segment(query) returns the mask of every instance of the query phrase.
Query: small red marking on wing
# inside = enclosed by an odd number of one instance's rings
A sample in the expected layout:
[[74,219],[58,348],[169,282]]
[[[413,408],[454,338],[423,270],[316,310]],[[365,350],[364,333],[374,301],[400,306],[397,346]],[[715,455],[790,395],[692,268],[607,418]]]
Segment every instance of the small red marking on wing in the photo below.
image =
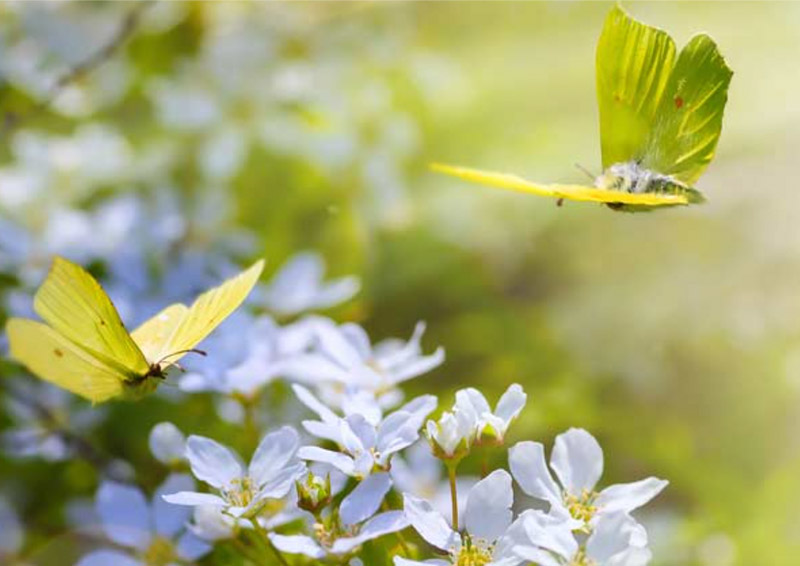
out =
[[675,105],[677,109],[681,109],[684,104],[684,100],[680,96],[676,96],[674,100]]

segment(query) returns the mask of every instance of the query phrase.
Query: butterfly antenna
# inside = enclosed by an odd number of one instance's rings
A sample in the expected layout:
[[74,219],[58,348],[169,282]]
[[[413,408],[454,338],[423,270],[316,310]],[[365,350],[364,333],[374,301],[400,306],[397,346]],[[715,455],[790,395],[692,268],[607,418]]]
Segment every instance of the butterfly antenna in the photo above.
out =
[[[160,364],[169,358],[178,355],[189,353],[193,353],[198,354],[202,356],[207,356],[207,352],[197,349],[191,348],[193,349],[186,349],[173,352],[162,357],[157,363]],[[176,363],[172,365],[177,365]]]
[[574,163],[575,167],[584,173],[593,181],[595,180],[597,176],[591,173],[588,169],[577,163]]

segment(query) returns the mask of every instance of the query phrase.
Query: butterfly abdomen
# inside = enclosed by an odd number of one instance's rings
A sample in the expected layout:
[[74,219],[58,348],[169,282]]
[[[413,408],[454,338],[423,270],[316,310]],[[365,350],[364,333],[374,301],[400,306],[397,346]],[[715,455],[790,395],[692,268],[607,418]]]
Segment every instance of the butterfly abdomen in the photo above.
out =
[[[673,177],[644,168],[636,161],[612,164],[595,181],[595,186],[602,189],[638,194],[649,193],[671,195],[685,195],[691,204],[704,202],[704,198],[698,191],[679,181]],[[612,203],[608,206],[616,210],[628,210],[632,211],[645,210],[649,208],[632,205],[624,205],[617,203]]]

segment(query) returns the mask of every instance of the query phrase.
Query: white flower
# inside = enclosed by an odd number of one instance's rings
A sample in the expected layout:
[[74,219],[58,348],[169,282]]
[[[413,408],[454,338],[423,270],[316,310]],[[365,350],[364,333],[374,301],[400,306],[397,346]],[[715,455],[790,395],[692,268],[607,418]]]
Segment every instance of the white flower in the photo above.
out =
[[291,316],[305,312],[329,308],[352,298],[361,289],[358,278],[351,276],[340,278],[327,282],[323,281],[325,266],[321,256],[313,252],[299,252],[289,259],[273,277],[270,283],[260,288],[258,293],[264,306],[271,312],[281,316]]
[[[443,473],[443,463],[432,454],[430,445],[427,441],[421,440],[414,444],[403,454],[398,454],[393,457],[390,471],[394,484],[395,489],[401,493],[406,493],[430,501],[434,508],[442,514],[450,513],[451,507],[451,496],[449,484]],[[457,481],[457,491],[459,515],[459,524],[463,524],[463,513],[467,494],[479,479],[471,476],[465,477],[458,476]]]
[[239,310],[200,346],[211,355],[206,358],[188,364],[197,370],[184,375],[180,381],[180,389],[190,392],[212,391],[225,394],[252,397],[263,387],[282,374],[285,362],[306,349],[312,340],[311,326],[303,320],[281,328],[269,317],[253,317]]
[[293,385],[295,393],[304,404],[319,415],[320,421],[304,421],[303,426],[313,436],[336,443],[340,448],[338,452],[315,446],[303,446],[297,454],[303,459],[329,464],[347,475],[357,478],[360,482],[353,491],[342,500],[340,507],[340,517],[345,524],[349,525],[361,522],[375,513],[392,485],[392,480],[389,471],[391,456],[417,441],[422,423],[428,414],[437,406],[436,396],[429,395],[418,397],[378,422],[369,422],[363,414],[355,413],[342,418],[326,407],[303,386]]
[[461,410],[456,406],[453,412],[443,412],[438,421],[428,420],[426,427],[426,435],[437,457],[444,459],[459,459],[467,454],[475,438],[475,432],[477,428],[477,416],[474,412]]
[[476,435],[478,440],[485,438],[502,444],[506,433],[511,423],[519,414],[526,404],[527,397],[520,385],[512,383],[501,397],[494,411],[491,408],[483,394],[475,388],[462,389],[456,393],[456,407],[462,411],[474,413],[477,422]]
[[185,460],[186,456],[186,439],[182,432],[173,424],[169,422],[163,422],[157,424],[152,428],[148,438],[148,442],[151,453],[157,460],[166,465],[173,466]]
[[73,454],[75,447],[72,435],[86,433],[104,418],[106,411],[102,409],[73,407],[74,397],[66,391],[44,382],[36,382],[15,380],[8,383],[10,394],[4,400],[6,412],[15,422],[15,426],[3,432],[0,436],[0,445],[7,455],[18,458],[40,457],[48,461],[61,461],[68,458]]
[[24,538],[24,532],[16,512],[6,500],[6,499],[0,496],[0,558],[11,556],[15,556],[21,550]]
[[269,534],[270,540],[280,551],[290,554],[302,554],[318,560],[331,556],[339,556],[351,553],[365,542],[399,531],[407,527],[409,523],[402,511],[388,511],[374,516],[360,524],[349,526],[344,533],[329,533],[325,531],[324,527],[316,529],[314,536],[302,535],[284,535],[273,533]]
[[[477,566],[491,565],[502,566],[514,566],[524,561],[513,552],[516,542],[525,540],[519,519],[512,524],[513,489],[511,476],[503,470],[496,470],[475,484],[468,494],[464,514],[464,533],[454,531],[446,518],[432,507],[429,502],[408,494],[404,494],[404,511],[410,523],[423,539],[435,547],[449,553],[451,559],[437,563],[458,565],[465,564]],[[393,560],[396,566],[413,566],[427,563],[397,557]]]
[[137,488],[109,481],[103,483],[96,494],[96,511],[102,522],[102,527],[108,539],[126,551],[108,548],[96,550],[86,555],[78,562],[77,566],[145,566],[153,564],[167,564],[181,562],[193,562],[209,552],[212,548],[184,528],[191,513],[189,509],[169,505],[162,500],[162,494],[183,489],[191,489],[195,484],[188,475],[171,475],[157,491],[151,502],[147,501],[143,493]]
[[300,441],[297,432],[290,427],[286,426],[263,437],[255,452],[249,466],[246,470],[236,455],[227,448],[208,438],[197,436],[190,436],[187,443],[187,456],[194,476],[218,490],[219,495],[186,491],[165,495],[164,499],[170,503],[189,506],[209,505],[219,507],[233,517],[254,518],[270,500],[281,499],[290,491],[295,481],[305,470],[305,466],[295,458]]
[[557,437],[550,461],[550,466],[554,471],[560,483],[555,481],[546,466],[543,445],[535,442],[521,442],[512,447],[509,454],[509,461],[512,474],[524,492],[531,496],[547,501],[551,506],[550,512],[561,517],[570,517],[586,523],[603,514],[617,512],[630,512],[644,505],[666,487],[667,481],[652,477],[632,483],[612,485],[597,493],[595,487],[603,472],[603,451],[592,435],[583,429],[571,429]]
[[397,387],[398,384],[432,370],[444,361],[444,350],[440,347],[432,355],[423,356],[420,342],[425,329],[424,323],[418,323],[409,342],[390,339],[372,346],[369,338],[364,329],[352,322],[337,326],[332,320],[316,317],[314,328],[317,339],[317,347],[314,353],[297,357],[286,365],[287,376],[299,381],[316,384],[331,403],[340,404],[342,386],[370,391],[384,408],[394,406],[403,398]]
[[651,560],[651,553],[647,547],[647,535],[643,527],[627,514],[623,512],[608,513],[599,518],[594,527],[593,531],[584,544],[580,544],[573,535],[571,521],[562,521],[556,517],[537,511],[529,511],[523,514],[525,540],[521,543],[518,539],[512,550],[523,560],[543,566],[644,566]]

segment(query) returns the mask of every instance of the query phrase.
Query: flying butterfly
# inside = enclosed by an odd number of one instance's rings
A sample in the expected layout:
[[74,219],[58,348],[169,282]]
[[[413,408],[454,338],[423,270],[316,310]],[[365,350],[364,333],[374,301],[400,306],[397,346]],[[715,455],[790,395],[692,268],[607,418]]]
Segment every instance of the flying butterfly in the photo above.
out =
[[167,370],[189,352],[201,352],[194,348],[241,304],[253,288],[263,269],[263,259],[244,271],[200,295],[190,307],[179,303],[171,304],[130,333],[126,330],[116,309],[98,282],[80,266],[57,256],[49,273],[34,297],[34,311],[47,323],[12,317],[6,324],[11,356],[39,377],[96,403],[115,398],[137,399],[155,390]]
[[534,183],[514,175],[433,163],[433,170],[481,184],[517,191],[563,199],[604,203],[612,209],[635,212],[664,207],[702,203],[706,199],[693,186],[713,158],[721,130],[729,83],[733,74],[710,37],[705,34],[695,35],[676,57],[675,42],[665,31],[644,24],[632,18],[620,6],[615,6],[608,15],[598,43],[596,55],[596,77],[599,111],[603,173],[594,179],[594,186]]

